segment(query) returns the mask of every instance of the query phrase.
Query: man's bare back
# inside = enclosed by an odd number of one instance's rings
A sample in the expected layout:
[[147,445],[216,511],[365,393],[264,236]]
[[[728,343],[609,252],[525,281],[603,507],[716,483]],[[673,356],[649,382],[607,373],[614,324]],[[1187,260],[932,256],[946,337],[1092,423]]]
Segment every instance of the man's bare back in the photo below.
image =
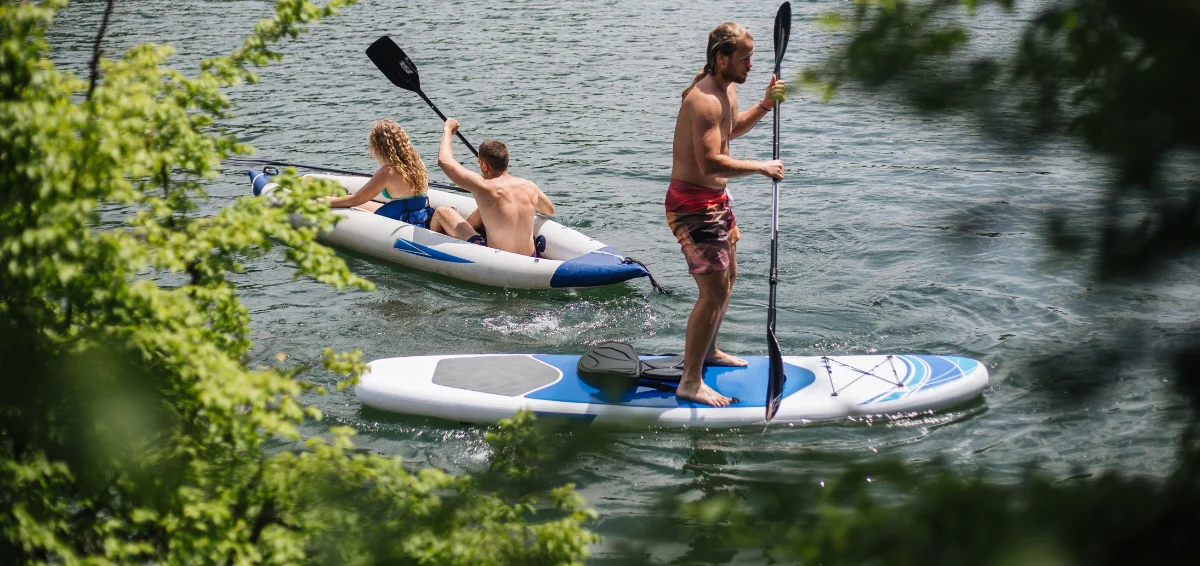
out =
[[475,194],[481,221],[486,228],[487,243],[490,247],[528,256],[534,255],[533,229],[536,207],[541,192],[535,184],[527,180],[506,173],[493,179],[484,179],[480,186],[483,190],[471,192]]
[[533,182],[509,174],[507,170],[508,160],[507,147],[492,139],[479,146],[479,161],[482,175],[468,170],[453,158],[452,139],[459,125],[456,120],[450,119],[446,121],[439,149],[438,165],[452,182],[472,193],[477,203],[476,214],[464,219],[454,208],[442,207],[436,209],[430,229],[470,241],[480,237],[477,229],[485,227],[487,247],[533,257],[536,253],[533,235],[535,212],[552,215],[555,209],[547,196]]

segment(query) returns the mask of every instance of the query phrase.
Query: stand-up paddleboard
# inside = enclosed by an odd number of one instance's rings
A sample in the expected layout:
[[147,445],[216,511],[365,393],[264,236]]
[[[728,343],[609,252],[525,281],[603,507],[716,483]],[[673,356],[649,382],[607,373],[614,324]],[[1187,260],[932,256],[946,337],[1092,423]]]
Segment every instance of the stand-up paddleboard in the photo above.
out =
[[[594,423],[671,426],[735,427],[765,423],[768,358],[750,356],[747,368],[705,367],[703,380],[718,392],[737,399],[731,406],[716,408],[680,399],[674,393],[679,374],[655,377],[657,373],[669,374],[678,369],[679,359],[662,356],[636,356],[648,366],[616,380],[617,392],[609,383],[581,375],[581,358],[587,366],[587,356],[527,354],[482,354],[399,357],[372,361],[354,390],[365,405],[383,410],[471,423],[492,423],[527,408],[540,415],[564,416]],[[858,356],[783,356],[785,379],[775,423],[806,423],[862,415],[909,413],[953,406],[979,395],[988,382],[988,371],[981,362],[964,357],[929,355],[866,355]]]

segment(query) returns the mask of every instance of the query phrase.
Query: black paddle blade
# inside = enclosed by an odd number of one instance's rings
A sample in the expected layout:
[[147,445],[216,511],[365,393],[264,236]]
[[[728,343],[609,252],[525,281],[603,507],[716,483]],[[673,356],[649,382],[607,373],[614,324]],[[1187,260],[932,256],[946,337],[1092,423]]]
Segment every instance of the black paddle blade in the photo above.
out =
[[395,86],[414,92],[421,92],[417,67],[398,45],[387,36],[382,36],[374,42],[367,48],[366,53],[372,61]]
[[775,73],[778,79],[781,72],[781,64],[787,45],[790,34],[791,20],[791,11],[790,2],[784,2],[780,7],[777,13],[774,26]]
[[780,405],[785,380],[786,380],[780,348],[773,330],[768,330],[767,338],[769,353],[769,377],[766,404],[766,420],[770,421],[775,415]]

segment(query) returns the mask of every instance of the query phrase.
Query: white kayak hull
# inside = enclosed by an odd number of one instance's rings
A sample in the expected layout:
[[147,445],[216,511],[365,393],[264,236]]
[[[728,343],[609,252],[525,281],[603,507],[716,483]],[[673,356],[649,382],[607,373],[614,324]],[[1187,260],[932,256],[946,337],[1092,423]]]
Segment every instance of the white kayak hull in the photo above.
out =
[[[645,268],[602,242],[541,216],[535,219],[534,236],[546,236],[546,249],[540,258],[527,257],[470,243],[403,222],[357,209],[335,209],[334,213],[341,217],[333,230],[319,235],[321,242],[351,250],[392,263],[480,284],[500,287],[537,289],[594,287],[613,284],[650,275]],[[431,207],[451,206],[466,218],[477,208],[474,199],[468,196],[431,189],[427,192]],[[278,188],[265,173],[253,169],[250,174],[255,195],[267,197]],[[358,190],[369,178],[316,174],[308,176],[334,180],[351,192]]]

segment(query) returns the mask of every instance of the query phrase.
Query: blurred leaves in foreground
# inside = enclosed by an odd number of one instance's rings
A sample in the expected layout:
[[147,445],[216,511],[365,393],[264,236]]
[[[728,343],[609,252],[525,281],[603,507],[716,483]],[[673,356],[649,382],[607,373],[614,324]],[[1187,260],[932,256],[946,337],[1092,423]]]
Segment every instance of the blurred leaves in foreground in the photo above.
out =
[[[961,471],[942,463],[904,465],[897,462],[843,463],[844,470],[832,475],[769,473],[760,477],[708,479],[705,471],[647,518],[642,541],[625,545],[623,563],[659,564],[663,548],[687,544],[687,553],[670,561],[676,564],[753,563],[792,563],[838,565],[954,566],[963,564],[1006,565],[1064,565],[1195,564],[1200,557],[1200,541],[1195,535],[1200,503],[1200,458],[1193,449],[1183,451],[1179,468],[1165,480],[1124,477],[1113,472],[1051,481],[1032,467],[1018,481],[1001,483],[978,476],[963,476]],[[814,460],[830,459],[819,454],[800,453],[773,460],[773,469],[810,469]]]
[[[0,402],[0,562],[49,564],[160,563],[211,564],[293,563],[558,564],[581,561],[595,537],[582,526],[592,516],[570,486],[512,495],[483,490],[473,479],[432,469],[407,471],[398,459],[352,451],[349,428],[331,427],[326,438],[300,439],[297,424],[322,417],[302,396],[321,389],[294,379],[297,370],[246,367],[250,317],[228,277],[279,242],[300,274],[337,287],[373,288],[314,238],[336,218],[315,197],[333,189],[326,184],[302,181],[291,170],[275,180],[290,191],[274,201],[244,197],[211,216],[197,217],[194,204],[227,157],[252,150],[213,125],[232,109],[221,89],[257,78],[250,69],[281,57],[269,47],[353,1],[329,0],[322,8],[303,0],[283,0],[232,55],[204,60],[195,77],[164,67],[173,50],[153,43],[135,46],[116,59],[102,58],[100,48],[114,3],[108,1],[87,80],[54,68],[44,34],[63,1],[0,1],[0,357],[5,393]],[[356,354],[325,353],[326,368],[353,377],[364,367]],[[268,442],[295,441],[290,451],[268,450]],[[520,430],[505,435],[515,443]]]

